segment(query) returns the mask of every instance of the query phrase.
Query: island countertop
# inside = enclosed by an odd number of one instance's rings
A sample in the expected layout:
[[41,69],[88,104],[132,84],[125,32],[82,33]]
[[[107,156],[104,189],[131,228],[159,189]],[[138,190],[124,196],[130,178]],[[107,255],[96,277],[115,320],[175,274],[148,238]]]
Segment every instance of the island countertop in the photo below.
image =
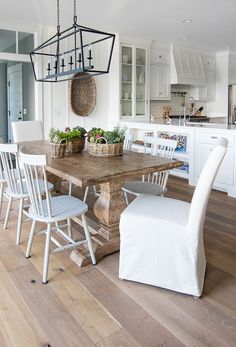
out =
[[198,179],[204,164],[206,162],[207,158],[218,139],[222,137],[226,138],[228,141],[228,147],[227,152],[214,183],[214,188],[227,192],[231,197],[236,197],[236,125],[232,125],[216,123],[194,123],[188,122],[185,126],[176,124],[174,125],[163,124],[163,122],[141,122],[121,121],[120,126],[127,126],[128,132],[132,134],[134,138],[133,150],[144,151],[143,146],[139,144],[143,139],[144,135],[150,134],[154,136],[166,136],[169,138],[173,138],[184,143],[184,147],[180,150],[176,150],[174,157],[183,161],[184,163],[183,169],[179,170],[175,170],[171,173],[182,178],[188,179],[190,185],[196,185]]
[[173,131],[171,130],[177,131],[181,131],[185,129],[185,130],[189,131],[189,127],[191,129],[210,129],[225,130],[229,131],[236,132],[236,125],[225,124],[221,123],[211,123],[187,122],[185,126],[184,125],[174,124],[166,124],[160,121],[144,122],[122,121],[120,121],[120,124],[129,128],[146,129],[155,130],[159,127],[162,131],[164,127],[167,131]]

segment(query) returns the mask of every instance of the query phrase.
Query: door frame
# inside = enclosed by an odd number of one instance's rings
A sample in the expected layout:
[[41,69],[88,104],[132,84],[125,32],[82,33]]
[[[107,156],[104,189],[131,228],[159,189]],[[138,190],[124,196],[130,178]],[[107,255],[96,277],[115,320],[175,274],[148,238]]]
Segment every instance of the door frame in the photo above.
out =
[[23,120],[23,96],[22,73],[22,63],[18,63],[20,64],[16,64],[7,68],[7,104],[8,128],[8,142],[12,142],[12,132],[11,121],[12,123],[10,112],[10,105],[11,101],[10,96],[11,95],[10,90],[11,87],[10,82],[10,74],[14,73],[15,72],[20,72],[21,74],[21,78],[20,103],[20,110],[22,117],[22,122]]

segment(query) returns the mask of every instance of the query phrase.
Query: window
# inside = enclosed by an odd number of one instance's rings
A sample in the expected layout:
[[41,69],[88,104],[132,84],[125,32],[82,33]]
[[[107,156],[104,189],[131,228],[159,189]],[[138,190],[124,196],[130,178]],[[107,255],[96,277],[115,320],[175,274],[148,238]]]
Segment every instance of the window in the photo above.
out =
[[14,31],[0,29],[0,52],[14,53],[18,53],[16,51],[16,32]]
[[10,30],[0,29],[0,52],[24,54],[28,55],[34,48],[34,33],[20,32]]

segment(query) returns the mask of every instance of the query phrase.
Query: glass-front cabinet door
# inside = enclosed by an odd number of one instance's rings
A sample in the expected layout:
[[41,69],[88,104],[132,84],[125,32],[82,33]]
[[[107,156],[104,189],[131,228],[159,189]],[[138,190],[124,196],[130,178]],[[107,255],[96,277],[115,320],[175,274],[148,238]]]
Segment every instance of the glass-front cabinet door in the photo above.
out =
[[147,48],[139,48],[132,45],[121,45],[121,103],[121,116],[122,120],[143,119],[148,119],[149,104],[148,100],[147,85]]
[[121,72],[122,70],[121,77],[121,107],[122,117],[127,118],[131,118],[133,113],[133,102],[132,104],[133,96],[133,52],[132,47],[130,47],[122,46],[122,65]]

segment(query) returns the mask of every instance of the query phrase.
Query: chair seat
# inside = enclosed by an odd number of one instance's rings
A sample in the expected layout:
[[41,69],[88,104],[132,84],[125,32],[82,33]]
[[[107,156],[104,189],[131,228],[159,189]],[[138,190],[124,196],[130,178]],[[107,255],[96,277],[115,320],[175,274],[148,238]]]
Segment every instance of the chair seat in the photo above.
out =
[[[18,192],[14,193],[7,187],[6,191],[7,195],[11,196],[14,198],[28,197],[29,196],[27,186],[26,181],[22,181],[22,193],[21,190],[20,183],[21,182],[17,183],[17,191]],[[39,180],[39,185],[41,193],[44,194],[45,192],[45,184],[43,180]],[[47,186],[48,184],[48,190],[52,190],[54,186],[50,183],[48,181]]]
[[172,199],[170,198],[151,195],[142,195],[133,201],[125,210],[122,214],[126,215],[128,217],[132,220],[133,217],[137,218],[143,221],[144,219],[148,220],[153,219],[156,224],[156,220],[162,221],[164,223],[170,223],[179,224],[185,226],[187,225],[189,213],[190,204],[184,201]]
[[44,217],[40,216],[33,211],[32,206],[30,207],[29,212],[29,217],[34,219],[38,221],[50,223],[74,217],[81,214],[85,213],[88,209],[88,205],[79,199],[72,196],[64,195],[61,196],[51,197],[51,208],[52,214],[51,219],[48,215],[47,204],[46,200],[42,201],[44,213],[45,215]]
[[137,196],[142,194],[153,195],[160,195],[164,194],[167,190],[168,189],[163,189],[162,187],[157,184],[156,184],[149,182],[135,181],[131,181],[125,183],[122,189],[128,193],[132,194],[137,195]]

